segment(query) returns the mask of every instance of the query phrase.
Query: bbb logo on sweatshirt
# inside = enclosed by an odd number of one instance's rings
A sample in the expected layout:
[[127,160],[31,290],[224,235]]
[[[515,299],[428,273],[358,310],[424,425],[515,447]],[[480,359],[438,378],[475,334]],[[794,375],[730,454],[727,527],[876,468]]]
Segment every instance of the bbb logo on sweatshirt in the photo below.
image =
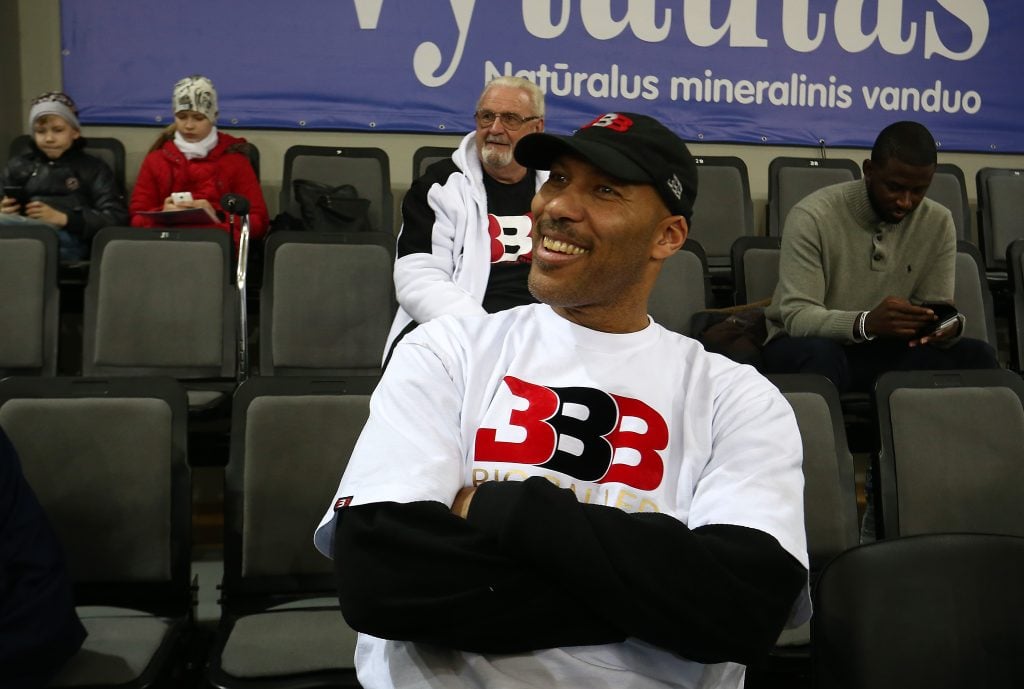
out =
[[528,382],[512,376],[505,376],[503,380],[511,394],[520,401],[509,407],[507,427],[499,428],[480,427],[476,432],[474,460],[480,462],[511,463],[536,466],[591,483],[620,483],[642,491],[651,491],[660,486],[664,475],[664,461],[661,453],[668,447],[669,438],[667,422],[657,411],[642,401],[586,387],[549,387]]
[[532,213],[523,215],[505,216],[488,215],[488,228],[491,249],[490,253],[491,263],[510,262],[531,262],[532,256],[532,241],[530,236],[532,225]]

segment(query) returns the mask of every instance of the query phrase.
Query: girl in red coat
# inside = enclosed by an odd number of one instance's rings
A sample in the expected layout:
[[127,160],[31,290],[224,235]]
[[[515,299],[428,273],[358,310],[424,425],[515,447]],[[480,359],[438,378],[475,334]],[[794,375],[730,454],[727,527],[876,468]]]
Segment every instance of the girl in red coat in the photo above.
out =
[[152,227],[167,224],[158,218],[139,213],[150,211],[170,211],[198,208],[206,210],[209,217],[196,225],[206,227],[215,226],[230,232],[237,248],[241,228],[239,223],[228,224],[230,219],[221,209],[221,198],[227,193],[237,193],[248,199],[251,205],[249,216],[251,239],[260,239],[266,232],[269,222],[268,213],[260,185],[246,153],[248,145],[244,139],[218,132],[216,122],[218,112],[216,91],[208,78],[197,75],[184,78],[175,84],[172,104],[175,120],[159,137],[143,161],[130,201],[131,225],[139,227]]

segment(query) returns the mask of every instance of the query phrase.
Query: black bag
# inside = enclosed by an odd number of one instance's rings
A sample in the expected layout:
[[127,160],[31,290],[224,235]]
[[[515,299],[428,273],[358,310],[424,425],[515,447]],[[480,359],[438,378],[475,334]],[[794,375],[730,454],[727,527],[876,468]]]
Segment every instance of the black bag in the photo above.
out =
[[767,338],[767,329],[765,315],[765,306],[757,305],[746,305],[718,310],[707,310],[698,312],[691,318],[691,330],[707,351],[721,354],[740,363],[750,364],[756,368],[761,366],[761,350]]
[[293,181],[294,194],[299,206],[303,223],[306,229],[315,232],[360,232],[372,230],[369,219],[370,200],[358,196],[358,192],[353,185],[345,184],[333,187],[309,180],[297,179]]

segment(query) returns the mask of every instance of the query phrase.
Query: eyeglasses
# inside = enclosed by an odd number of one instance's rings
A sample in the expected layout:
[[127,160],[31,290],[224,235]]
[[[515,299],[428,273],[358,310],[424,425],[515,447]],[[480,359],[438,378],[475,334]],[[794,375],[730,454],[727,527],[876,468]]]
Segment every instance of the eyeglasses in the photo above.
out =
[[537,116],[524,117],[518,114],[511,112],[504,112],[498,113],[488,110],[479,110],[474,113],[474,117],[478,127],[487,128],[492,126],[497,119],[500,119],[502,125],[506,130],[515,131],[519,129],[527,122],[541,118]]

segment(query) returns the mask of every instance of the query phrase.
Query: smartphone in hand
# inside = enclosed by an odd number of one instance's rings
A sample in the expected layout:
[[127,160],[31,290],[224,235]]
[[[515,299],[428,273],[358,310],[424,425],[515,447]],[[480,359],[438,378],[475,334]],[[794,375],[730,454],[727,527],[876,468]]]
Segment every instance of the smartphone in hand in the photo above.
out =
[[24,208],[29,201],[23,186],[13,185],[5,185],[3,189],[4,196],[12,198],[21,206],[21,211],[24,212]]
[[172,202],[178,205],[189,204],[194,201],[192,194],[188,190],[183,192],[173,192],[171,195]]
[[917,305],[919,306],[930,309],[934,312],[937,317],[937,321],[931,322],[921,327],[914,336],[918,339],[935,333],[949,327],[958,320],[959,313],[956,307],[944,302],[923,302]]

